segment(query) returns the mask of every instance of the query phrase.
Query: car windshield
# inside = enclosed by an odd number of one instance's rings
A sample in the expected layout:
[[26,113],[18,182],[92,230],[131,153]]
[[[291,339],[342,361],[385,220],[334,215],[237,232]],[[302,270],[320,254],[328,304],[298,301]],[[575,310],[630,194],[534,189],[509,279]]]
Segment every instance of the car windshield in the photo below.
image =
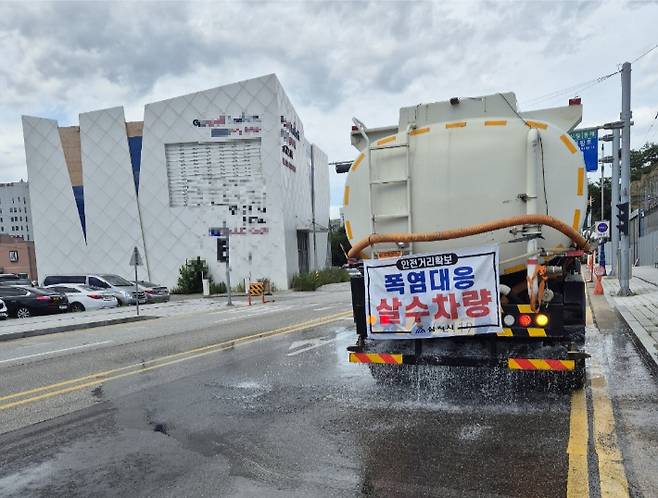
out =
[[101,276],[105,281],[111,285],[116,286],[134,286],[134,284],[123,278],[117,275],[101,275]]
[[145,281],[139,281],[138,283],[143,286],[146,287],[157,287],[157,285],[151,282]]

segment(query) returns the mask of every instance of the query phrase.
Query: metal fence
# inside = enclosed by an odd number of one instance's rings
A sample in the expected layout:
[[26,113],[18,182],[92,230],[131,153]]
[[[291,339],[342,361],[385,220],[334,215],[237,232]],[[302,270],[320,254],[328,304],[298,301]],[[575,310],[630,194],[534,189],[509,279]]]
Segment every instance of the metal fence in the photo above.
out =
[[633,255],[633,263],[638,265],[647,266],[654,266],[658,261],[658,230],[656,230],[638,238],[637,243],[635,247],[636,251]]

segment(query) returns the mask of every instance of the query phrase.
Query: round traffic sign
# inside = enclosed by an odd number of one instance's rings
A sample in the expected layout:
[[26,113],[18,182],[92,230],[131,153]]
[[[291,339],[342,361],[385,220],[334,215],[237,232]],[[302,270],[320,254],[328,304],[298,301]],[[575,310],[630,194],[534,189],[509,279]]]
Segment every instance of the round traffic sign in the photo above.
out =
[[608,226],[607,222],[601,222],[597,224],[597,231],[600,233],[606,233],[608,230]]

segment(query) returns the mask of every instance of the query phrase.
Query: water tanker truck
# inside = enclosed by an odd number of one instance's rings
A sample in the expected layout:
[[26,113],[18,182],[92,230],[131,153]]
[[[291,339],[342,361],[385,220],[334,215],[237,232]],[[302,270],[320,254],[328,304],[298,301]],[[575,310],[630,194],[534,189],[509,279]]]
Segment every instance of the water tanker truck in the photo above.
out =
[[354,270],[351,285],[357,340],[348,350],[351,363],[367,363],[376,380],[403,378],[410,370],[409,365],[437,365],[505,368],[527,375],[550,371],[577,386],[585,379],[585,286],[580,270],[581,257],[590,249],[581,232],[586,211],[587,187],[583,155],[568,133],[582,120],[580,100],[570,101],[570,106],[519,112],[513,92],[465,98],[401,108],[398,125],[369,129],[355,117],[350,139],[359,152],[347,173],[343,203],[345,230],[352,247],[347,255]]

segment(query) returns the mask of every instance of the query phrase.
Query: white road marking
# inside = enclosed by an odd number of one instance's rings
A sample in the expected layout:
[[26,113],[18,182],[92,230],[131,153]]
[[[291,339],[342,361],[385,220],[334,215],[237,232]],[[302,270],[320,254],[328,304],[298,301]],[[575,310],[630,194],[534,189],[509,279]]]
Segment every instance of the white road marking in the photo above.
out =
[[2,360],[0,360],[0,363],[6,363],[14,361],[22,360],[46,355],[68,351],[106,344],[114,342],[111,340],[87,344],[66,348],[28,355]]
[[326,310],[331,309],[334,307],[332,306],[324,306],[326,307],[314,308],[313,311],[322,311]]
[[310,344],[310,345],[301,349],[288,353],[287,356],[293,356],[330,344],[339,340],[349,333],[344,331],[343,333],[337,334],[333,339],[319,338],[311,339],[303,341],[296,341],[292,343],[289,349],[294,349],[298,347],[306,344]]

